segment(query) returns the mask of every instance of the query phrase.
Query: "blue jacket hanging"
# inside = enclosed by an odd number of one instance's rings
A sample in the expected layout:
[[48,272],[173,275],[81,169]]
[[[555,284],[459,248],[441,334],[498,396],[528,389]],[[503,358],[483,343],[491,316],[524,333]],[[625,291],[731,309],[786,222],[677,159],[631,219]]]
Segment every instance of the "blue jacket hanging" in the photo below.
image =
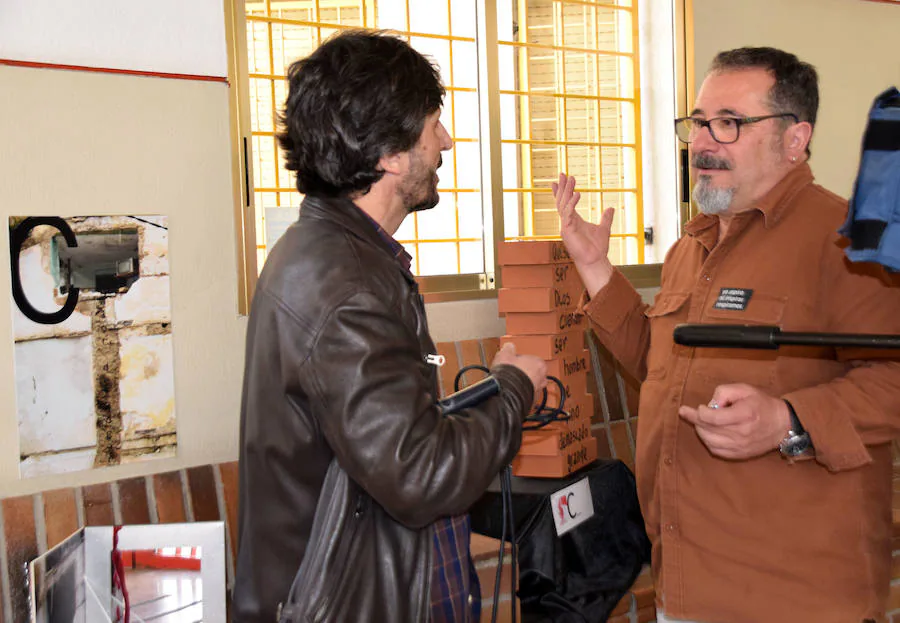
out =
[[893,271],[900,271],[900,92],[895,86],[880,94],[875,100],[869,113],[867,129],[864,136],[859,170],[850,202],[848,219],[839,232],[849,238],[851,244],[845,251],[848,258],[854,262],[876,262]]

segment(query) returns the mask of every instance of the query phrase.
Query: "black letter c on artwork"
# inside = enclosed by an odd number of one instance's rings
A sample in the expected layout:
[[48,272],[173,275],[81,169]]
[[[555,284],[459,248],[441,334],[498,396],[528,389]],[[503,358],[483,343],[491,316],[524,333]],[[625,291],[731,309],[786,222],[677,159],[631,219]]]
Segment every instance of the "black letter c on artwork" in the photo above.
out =
[[66,320],[73,312],[78,302],[79,292],[78,288],[71,287],[68,292],[67,298],[62,308],[52,313],[41,312],[33,307],[28,300],[22,286],[19,268],[19,258],[22,246],[33,229],[40,225],[47,225],[55,228],[60,231],[69,247],[78,247],[76,236],[69,225],[61,217],[28,217],[12,230],[10,236],[10,244],[12,291],[14,300],[21,311],[25,316],[34,322],[42,324],[58,324]]

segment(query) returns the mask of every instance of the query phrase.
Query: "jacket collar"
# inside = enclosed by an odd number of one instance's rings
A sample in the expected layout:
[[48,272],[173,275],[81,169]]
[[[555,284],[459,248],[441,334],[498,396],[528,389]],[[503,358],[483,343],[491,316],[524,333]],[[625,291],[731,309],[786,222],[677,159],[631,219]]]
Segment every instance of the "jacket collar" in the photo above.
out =
[[369,216],[360,208],[348,198],[316,197],[307,195],[303,200],[300,207],[301,220],[307,218],[318,219],[334,223],[359,239],[375,246],[385,252],[412,284],[416,280],[409,270],[404,269],[400,262],[396,258],[387,238],[379,233]]
[[[768,229],[775,225],[785,214],[790,207],[792,198],[804,188],[813,183],[814,178],[808,163],[804,163],[790,172],[752,206],[748,212],[755,211],[762,213],[764,220],[764,226]],[[719,216],[715,215],[709,215],[701,213],[689,221],[684,228],[685,233],[694,237],[700,237],[703,232],[709,230],[715,226],[715,231],[718,231]]]

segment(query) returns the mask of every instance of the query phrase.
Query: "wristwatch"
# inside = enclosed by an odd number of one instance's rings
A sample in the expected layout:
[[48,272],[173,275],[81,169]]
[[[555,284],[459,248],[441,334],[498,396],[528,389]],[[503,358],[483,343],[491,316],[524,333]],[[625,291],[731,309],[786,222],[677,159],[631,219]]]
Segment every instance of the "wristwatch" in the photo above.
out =
[[813,447],[809,434],[803,427],[790,401],[784,400],[789,410],[790,428],[786,436],[779,444],[779,450],[784,457],[791,458],[803,456],[812,451]]

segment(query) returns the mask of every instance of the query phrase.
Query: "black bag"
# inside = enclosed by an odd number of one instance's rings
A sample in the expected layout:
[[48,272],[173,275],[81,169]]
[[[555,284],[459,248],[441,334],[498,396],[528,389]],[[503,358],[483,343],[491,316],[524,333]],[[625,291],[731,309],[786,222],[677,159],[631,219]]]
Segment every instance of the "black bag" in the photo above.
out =
[[[515,520],[519,573],[519,595],[524,622],[591,623],[606,621],[610,613],[631,587],[642,568],[650,559],[650,548],[637,498],[634,477],[628,467],[618,460],[601,460],[565,480],[513,479],[513,515]],[[551,494],[585,477],[589,480],[595,515],[563,536],[557,536],[549,500]],[[501,537],[501,495],[490,490],[470,511],[474,531],[495,538]]]

